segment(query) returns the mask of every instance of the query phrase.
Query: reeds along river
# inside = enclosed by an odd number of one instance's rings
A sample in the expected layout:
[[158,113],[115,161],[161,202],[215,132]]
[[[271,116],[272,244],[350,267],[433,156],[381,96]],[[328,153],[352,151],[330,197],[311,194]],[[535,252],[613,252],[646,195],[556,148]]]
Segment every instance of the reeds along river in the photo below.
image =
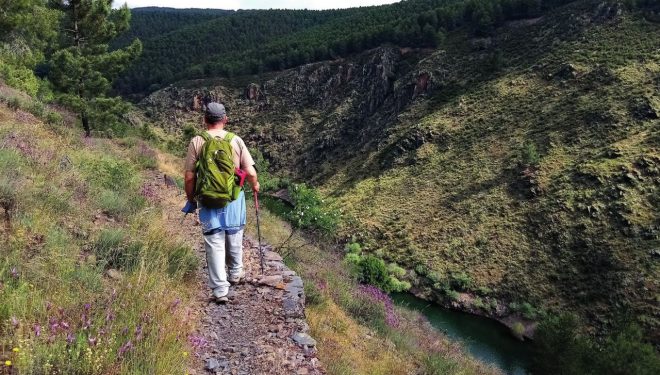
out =
[[532,351],[531,343],[518,340],[514,338],[506,327],[496,321],[486,318],[441,307],[407,293],[396,293],[391,296],[396,304],[421,312],[429,320],[433,327],[441,331],[451,339],[461,341],[470,354],[483,362],[495,365],[508,375],[524,375],[529,373]]

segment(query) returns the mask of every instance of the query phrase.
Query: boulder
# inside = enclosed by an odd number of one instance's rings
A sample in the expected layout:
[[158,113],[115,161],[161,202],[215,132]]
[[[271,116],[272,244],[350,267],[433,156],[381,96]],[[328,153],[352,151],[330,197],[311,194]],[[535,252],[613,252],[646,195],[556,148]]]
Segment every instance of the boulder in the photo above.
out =
[[292,338],[298,345],[303,346],[307,346],[312,347],[316,346],[316,342],[312,337],[305,333],[297,332],[292,337]]

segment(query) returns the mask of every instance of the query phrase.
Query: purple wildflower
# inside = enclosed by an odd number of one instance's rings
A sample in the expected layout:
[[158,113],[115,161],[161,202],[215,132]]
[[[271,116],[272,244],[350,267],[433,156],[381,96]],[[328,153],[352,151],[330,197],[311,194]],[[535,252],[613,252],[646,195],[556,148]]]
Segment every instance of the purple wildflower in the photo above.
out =
[[176,310],[176,309],[181,302],[182,301],[178,298],[176,298],[173,302],[171,306],[171,310],[173,311]]
[[95,346],[97,342],[97,338],[95,337],[89,337],[88,340],[88,344],[91,346]]
[[86,303],[84,306],[85,311],[89,311],[91,307],[91,304],[90,303]]
[[384,292],[378,288],[372,285],[362,285],[359,290],[361,294],[365,295],[366,297],[375,301],[383,304],[385,311],[385,323],[392,327],[397,327],[399,324],[399,319],[394,309],[393,302],[389,295]]
[[132,349],[133,345],[131,341],[130,340],[128,341],[118,349],[118,356],[121,357],[128,351],[131,349]]
[[110,311],[106,314],[106,321],[109,322],[113,321],[116,317],[114,313]]
[[138,325],[135,330],[136,341],[140,341],[143,337],[143,330],[141,325]]
[[10,276],[15,279],[17,279],[19,277],[19,273],[15,266],[10,269]]
[[121,331],[121,334],[124,335],[128,334],[128,327],[124,327]]
[[74,343],[75,339],[74,335],[73,334],[69,332],[66,337],[66,341],[68,345],[72,345]]
[[34,333],[36,337],[39,337],[41,334],[41,326],[37,324],[36,323],[33,327]]
[[14,328],[18,328],[18,327],[20,323],[18,319],[14,316],[12,316],[10,320],[12,325]]
[[62,321],[61,320],[60,325],[63,329],[67,330],[71,327],[70,326],[66,321]]
[[158,196],[153,186],[146,184],[142,186],[140,194],[150,202],[157,202],[158,200]]
[[188,341],[190,345],[195,351],[200,350],[206,347],[208,344],[207,340],[202,336],[198,335],[189,335],[188,337]]

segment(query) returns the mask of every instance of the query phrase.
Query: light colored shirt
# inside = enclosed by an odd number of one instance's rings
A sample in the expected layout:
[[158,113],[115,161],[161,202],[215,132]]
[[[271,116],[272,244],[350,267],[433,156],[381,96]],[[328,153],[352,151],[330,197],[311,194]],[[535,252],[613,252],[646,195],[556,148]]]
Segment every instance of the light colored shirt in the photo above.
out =
[[[239,136],[235,135],[231,142],[233,153],[233,162],[236,167],[244,170],[251,166],[253,166],[255,163],[247,147],[244,142]],[[189,171],[196,172],[196,163],[201,152],[201,149],[205,141],[201,136],[196,136],[189,142],[185,163],[185,171]],[[224,138],[228,132],[224,130],[209,130],[208,132],[211,136]]]
[[[246,223],[246,209],[245,196],[242,190],[238,199],[230,202],[223,208],[208,208],[200,205],[199,216],[203,234],[218,228],[227,231],[231,234],[243,229]],[[254,161],[242,139],[235,135],[231,143],[233,154],[233,159],[235,167],[245,170],[247,167],[255,165]],[[185,171],[196,172],[196,164],[205,140],[200,136],[195,136],[189,144],[185,165]],[[224,138],[227,133],[225,130],[210,130],[209,134],[215,137],[220,137]]]

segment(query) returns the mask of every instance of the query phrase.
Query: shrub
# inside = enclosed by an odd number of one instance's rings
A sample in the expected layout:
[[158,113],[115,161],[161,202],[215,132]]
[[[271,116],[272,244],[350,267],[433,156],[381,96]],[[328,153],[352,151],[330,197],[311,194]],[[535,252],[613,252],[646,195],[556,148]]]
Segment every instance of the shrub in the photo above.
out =
[[123,229],[108,229],[101,232],[94,245],[95,254],[100,264],[104,268],[114,268],[124,270],[132,270],[137,263],[140,255],[141,246],[133,244],[129,244],[128,239],[128,235]]
[[359,243],[353,242],[349,244],[348,244],[345,249],[347,253],[356,254],[358,254],[358,256],[361,252],[361,247]]
[[467,290],[471,287],[473,282],[470,276],[463,272],[458,273],[451,273],[451,284],[453,288],[460,290]]
[[519,310],[523,316],[524,317],[531,320],[531,319],[535,319],[537,317],[537,313],[535,308],[530,304],[526,302],[524,302],[519,306]]
[[108,215],[118,219],[124,219],[131,215],[140,211],[146,204],[146,198],[135,193],[126,191],[122,192],[104,189],[101,193],[98,202],[100,208]]
[[411,288],[411,284],[409,282],[405,281],[401,281],[394,276],[390,276],[388,280],[387,287],[384,289],[389,292],[403,292],[407,291]]
[[359,273],[358,277],[361,282],[377,286],[383,289],[387,290],[389,279],[389,275],[384,261],[372,255],[363,256],[358,265]]
[[458,293],[457,291],[450,289],[445,289],[444,291],[448,298],[453,301],[458,301],[460,297],[459,291]]
[[137,142],[134,152],[134,158],[135,162],[144,168],[151,169],[156,169],[158,166],[158,162],[157,153],[144,142]]
[[293,223],[295,227],[306,229],[317,229],[326,234],[332,233],[337,229],[340,219],[338,211],[330,208],[325,204],[325,201],[315,189],[307,187],[305,184],[295,184],[289,187],[289,193],[295,207],[288,213],[286,218]]
[[48,124],[55,125],[62,125],[64,121],[62,116],[60,113],[53,111],[49,111],[47,114],[45,119]]
[[15,110],[17,110],[23,108],[24,105],[22,100],[20,98],[16,97],[11,97],[7,99],[7,105],[10,109]]
[[361,256],[359,254],[353,253],[349,253],[345,255],[344,260],[345,262],[351,266],[356,267],[358,266],[361,260]]
[[311,306],[316,306],[324,304],[327,300],[326,296],[321,292],[317,285],[310,281],[304,283],[305,304]]
[[539,165],[540,161],[540,157],[535,144],[531,142],[526,142],[523,146],[521,150],[520,159],[520,163],[524,166],[531,167],[535,167]]
[[517,322],[512,325],[511,330],[513,335],[518,338],[522,340],[525,332],[525,328],[523,324],[521,322]]
[[91,184],[108,189],[116,190],[121,190],[135,188],[138,182],[137,177],[137,173],[131,164],[125,161],[105,155],[94,158],[88,158],[83,161],[81,167],[85,175]]
[[390,274],[398,278],[404,278],[406,274],[406,270],[395,263],[391,263],[389,264],[388,265],[388,270]]

